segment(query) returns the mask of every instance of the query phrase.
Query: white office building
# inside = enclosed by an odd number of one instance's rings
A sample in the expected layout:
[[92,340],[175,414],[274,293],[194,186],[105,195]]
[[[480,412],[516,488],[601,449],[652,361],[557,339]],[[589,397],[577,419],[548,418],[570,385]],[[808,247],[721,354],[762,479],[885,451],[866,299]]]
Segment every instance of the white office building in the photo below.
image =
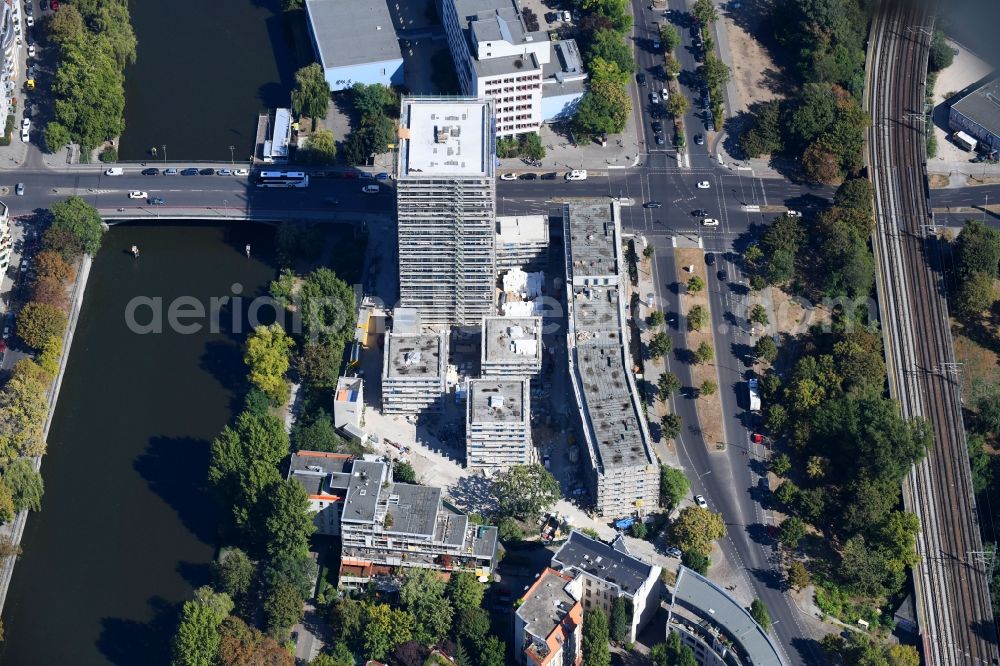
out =
[[400,295],[402,306],[417,309],[423,324],[431,325],[479,326],[483,317],[493,313],[495,270],[495,136],[492,101],[463,98],[433,97],[413,98],[405,97],[402,102],[396,183],[397,197]]

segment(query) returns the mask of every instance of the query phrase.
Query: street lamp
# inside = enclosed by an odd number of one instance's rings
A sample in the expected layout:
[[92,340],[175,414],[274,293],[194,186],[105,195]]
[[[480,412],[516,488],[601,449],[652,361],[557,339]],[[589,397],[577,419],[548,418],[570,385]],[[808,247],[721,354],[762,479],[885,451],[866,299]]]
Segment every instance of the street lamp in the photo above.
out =
[[234,146],[230,144],[229,149],[231,153],[231,165],[234,165]]
[[986,222],[986,217],[988,209],[988,194],[989,193],[985,194],[985,199],[983,217],[983,222]]
[[167,159],[166,146],[164,145],[162,145],[163,157],[164,163],[166,163]]

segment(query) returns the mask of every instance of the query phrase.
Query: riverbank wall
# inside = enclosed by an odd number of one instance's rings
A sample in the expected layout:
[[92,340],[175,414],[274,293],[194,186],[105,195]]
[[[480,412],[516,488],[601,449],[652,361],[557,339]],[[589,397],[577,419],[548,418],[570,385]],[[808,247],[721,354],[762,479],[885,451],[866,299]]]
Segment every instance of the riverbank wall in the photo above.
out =
[[[46,441],[57,404],[59,393],[69,356],[92,264],[92,257],[86,254],[82,260],[72,296],[67,328],[63,341],[63,351],[60,361],[59,370],[50,387],[48,397],[49,407],[43,430]],[[11,556],[4,559],[0,567],[0,614],[3,610],[17,557]],[[13,544],[19,546],[24,532],[29,511],[23,509],[15,518],[10,527],[10,537]],[[41,469],[42,456],[38,456],[33,459],[33,466],[37,472]]]

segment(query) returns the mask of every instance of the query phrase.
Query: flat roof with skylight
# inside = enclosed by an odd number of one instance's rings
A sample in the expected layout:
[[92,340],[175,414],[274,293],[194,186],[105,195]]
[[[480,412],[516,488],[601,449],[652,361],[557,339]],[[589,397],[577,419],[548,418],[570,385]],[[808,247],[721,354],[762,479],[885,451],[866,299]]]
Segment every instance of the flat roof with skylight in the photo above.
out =
[[484,355],[483,359],[486,363],[504,361],[528,363],[541,360],[542,344],[541,317],[486,317],[483,321],[483,345]]
[[444,374],[443,339],[441,335],[432,333],[424,334],[403,334],[389,333],[386,337],[388,366],[386,372],[386,377],[436,377]]
[[470,423],[514,423],[527,421],[527,417],[524,411],[524,394],[526,390],[525,380],[474,379],[469,381],[469,399],[471,408]]
[[435,97],[431,98],[403,98],[401,115],[399,178],[425,179],[440,176],[493,178],[494,166],[489,158],[488,144],[493,138],[491,101],[457,97],[453,98]]

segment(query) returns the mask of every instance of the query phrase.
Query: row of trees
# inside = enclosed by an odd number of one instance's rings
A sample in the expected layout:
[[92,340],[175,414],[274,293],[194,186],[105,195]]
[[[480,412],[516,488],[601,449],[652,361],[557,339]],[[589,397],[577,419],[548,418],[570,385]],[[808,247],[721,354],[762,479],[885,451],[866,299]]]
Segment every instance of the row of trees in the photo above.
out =
[[856,0],[826,0],[822,2],[804,3],[793,0],[781,0],[773,4],[770,19],[777,41],[793,68],[802,87],[798,93],[786,100],[776,100],[755,105],[752,111],[752,127],[740,138],[740,146],[746,157],[783,153],[799,157],[804,175],[814,182],[833,182],[858,173],[862,165],[861,152],[864,133],[871,121],[859,106],[863,84],[864,46],[868,23],[865,4]]
[[589,87],[579,103],[573,121],[573,130],[581,137],[592,138],[598,136],[623,132],[631,109],[631,100],[626,87],[636,68],[631,49],[625,38],[626,32],[631,28],[632,20],[627,0],[583,0],[579,5],[582,16],[579,25],[579,40],[590,77]]
[[968,320],[974,319],[990,308],[996,300],[994,281],[998,276],[1000,265],[1000,231],[988,226],[981,220],[968,220],[956,240],[954,247],[954,274],[952,282],[956,285],[955,295],[958,313]]
[[56,152],[72,142],[78,143],[84,155],[105,141],[120,136],[124,130],[124,68],[135,60],[136,40],[131,27],[127,0],[89,0],[66,5],[49,19],[49,37],[58,49],[58,64],[52,85],[55,118],[45,128],[45,142],[48,152]]
[[355,165],[365,164],[373,154],[380,154],[388,150],[388,145],[396,142],[396,124],[399,112],[399,97],[392,89],[380,84],[366,85],[358,83],[351,88],[353,109],[352,130],[343,144],[343,154],[348,163]]
[[846,180],[836,192],[833,206],[810,218],[787,215],[780,216],[764,230],[759,243],[750,246],[743,255],[753,274],[750,285],[759,289],[768,284],[781,285],[791,284],[799,291],[814,300],[844,298],[858,299],[868,297],[874,285],[874,260],[868,247],[868,241],[874,222],[872,207],[872,186],[866,178]]

